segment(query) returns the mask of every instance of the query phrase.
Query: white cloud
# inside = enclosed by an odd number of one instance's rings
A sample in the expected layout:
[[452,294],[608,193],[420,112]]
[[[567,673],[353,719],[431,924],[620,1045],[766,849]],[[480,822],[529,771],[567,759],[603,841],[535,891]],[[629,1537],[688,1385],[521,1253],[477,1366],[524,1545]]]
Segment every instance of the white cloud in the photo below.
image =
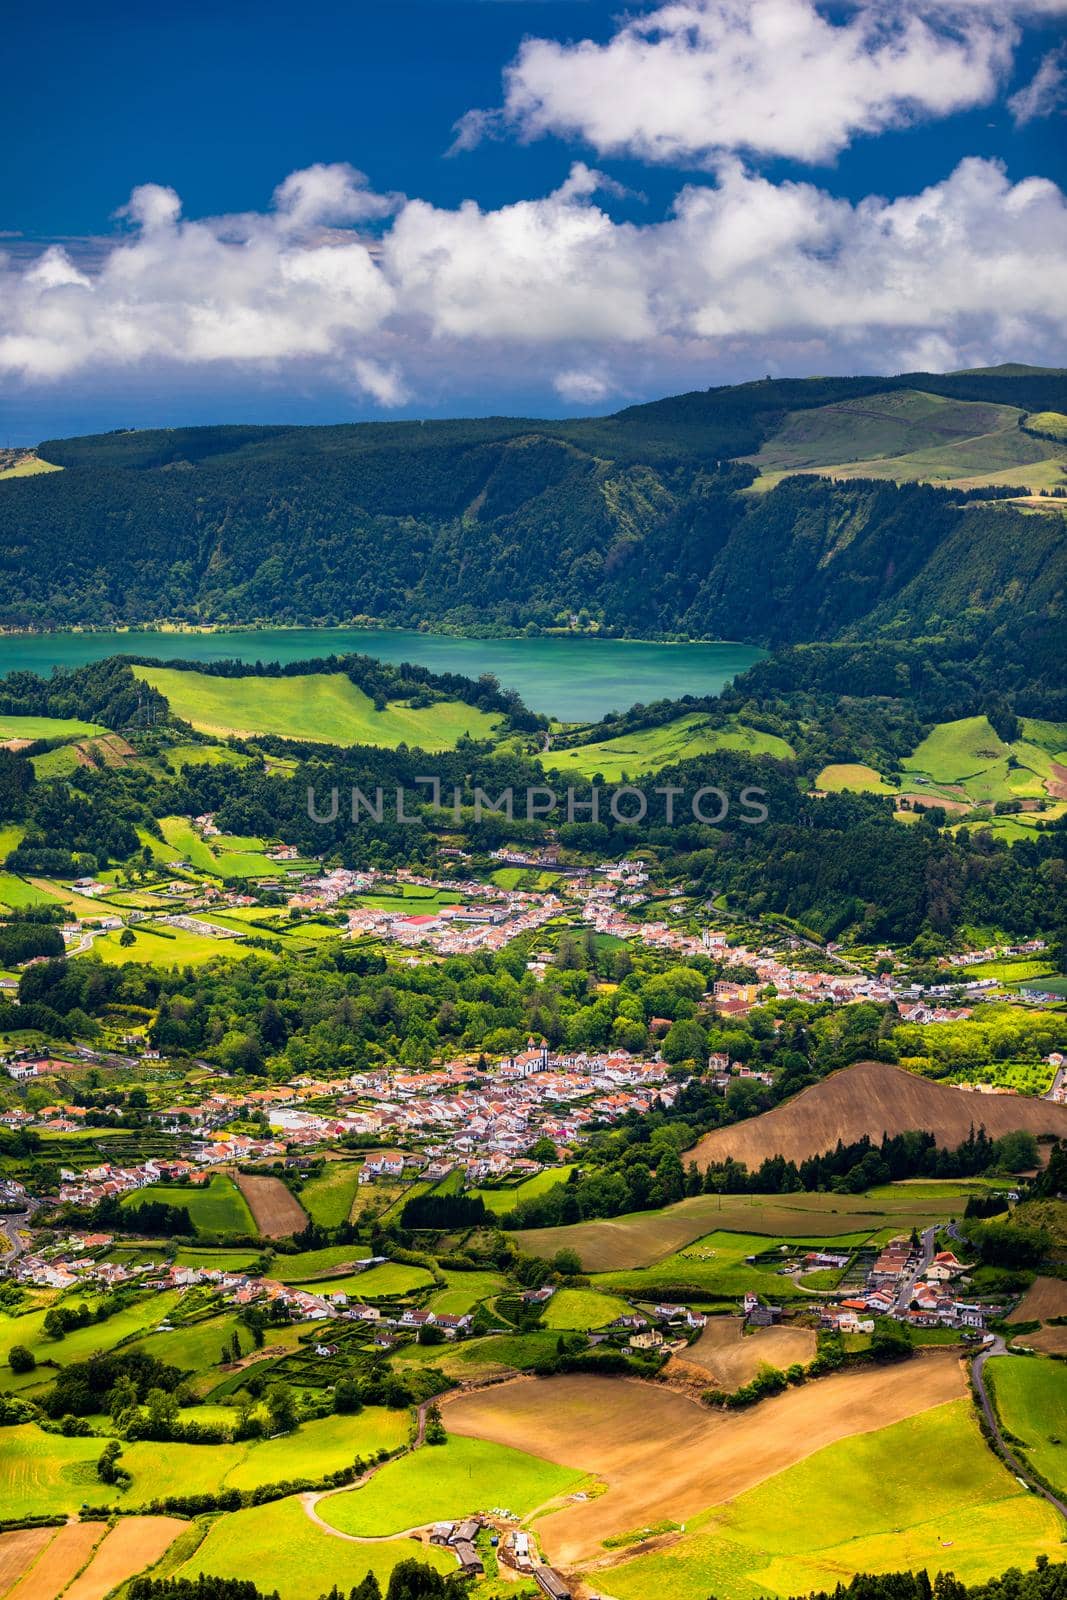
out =
[[559,396],[568,403],[586,406],[597,404],[605,400],[611,390],[611,384],[600,371],[581,368],[572,368],[558,372],[553,380],[553,386]]
[[505,74],[505,101],[501,112],[471,111],[457,124],[456,150],[510,128],[529,140],[548,134],[584,140],[601,154],[629,154],[651,161],[713,166],[722,152],[736,151],[813,163],[829,162],[857,136],[988,103],[1010,63],[1015,34],[1009,6],[960,3],[933,8],[866,0],[835,21],[821,14],[810,0],[669,0],[650,12],[626,18],[607,43],[528,38]]
[[918,195],[849,203],[809,183],[774,183],[729,158],[711,181],[683,187],[669,217],[646,223],[615,222],[598,201],[599,175],[580,164],[553,194],[486,211],[469,201],[451,210],[408,199],[373,240],[337,220],[346,212],[358,223],[378,206],[362,181],[293,174],[278,190],[281,210],[196,221],[182,218],[177,196],[151,184],[136,191],[126,211],[130,227],[95,269],[80,269],[56,246],[31,263],[0,257],[0,371],[29,388],[58,381],[133,381],[134,374],[197,374],[220,389],[242,372],[300,389],[357,390],[385,408],[419,397],[445,408],[451,395],[552,392],[574,405],[600,404],[611,392],[650,393],[770,371],[873,371],[1014,359],[1062,362],[1067,354],[1067,304],[1061,291],[1067,254],[1067,203],[1056,185],[1038,177],[1012,184],[998,164],[972,158]]
[[1062,106],[1067,98],[1067,46],[1062,46],[1044,56],[1032,80],[1010,97],[1007,103],[1017,126],[1021,126],[1037,118],[1048,116]]

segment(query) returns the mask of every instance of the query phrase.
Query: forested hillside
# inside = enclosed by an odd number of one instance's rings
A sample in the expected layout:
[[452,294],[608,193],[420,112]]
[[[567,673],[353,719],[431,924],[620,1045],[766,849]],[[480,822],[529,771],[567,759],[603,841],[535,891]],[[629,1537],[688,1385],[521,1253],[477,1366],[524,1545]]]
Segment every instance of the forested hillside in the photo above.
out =
[[432,620],[459,625],[550,626],[577,612],[618,633],[736,638],[772,645],[869,633],[934,631],[961,612],[1056,608],[1064,591],[1064,521],[998,503],[1011,486],[969,492],[872,479],[790,478],[763,495],[745,493],[756,469],[733,458],[756,451],[787,414],[900,388],[1051,413],[1067,406],[1067,376],[1025,371],[957,376],[770,381],[682,396],[590,421],[546,422],[512,419],[302,428],[207,428],[119,434],[41,444],[40,455],[65,470],[0,484],[0,621],[12,625],[149,620],[336,622],[363,616],[402,625]]

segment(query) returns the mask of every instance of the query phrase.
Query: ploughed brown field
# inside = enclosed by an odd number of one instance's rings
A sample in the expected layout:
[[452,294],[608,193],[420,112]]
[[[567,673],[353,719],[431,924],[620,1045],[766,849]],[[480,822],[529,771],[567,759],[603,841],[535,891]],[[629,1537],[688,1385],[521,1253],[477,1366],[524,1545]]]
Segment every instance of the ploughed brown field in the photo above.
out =
[[762,1328],[744,1335],[742,1318],[717,1316],[711,1318],[697,1340],[668,1366],[668,1376],[673,1367],[687,1365],[703,1369],[715,1386],[729,1392],[749,1382],[763,1365],[771,1365],[783,1370],[795,1363],[805,1364],[815,1357],[817,1340],[814,1330],[782,1326]]
[[971,1127],[984,1126],[991,1139],[1016,1130],[1067,1137],[1067,1106],[1025,1096],[976,1094],[928,1080],[888,1063],[865,1062],[841,1070],[764,1115],[706,1134],[683,1160],[694,1160],[700,1169],[732,1157],[755,1169],[764,1159],[777,1155],[798,1162],[834,1149],[839,1139],[848,1144],[868,1134],[874,1141],[911,1130],[928,1130],[940,1146],[953,1147],[966,1139]]
[[41,1528],[14,1530],[0,1534],[0,1595],[5,1594],[23,1575],[54,1535],[54,1528]]
[[1067,1355],[1067,1326],[1046,1326],[1034,1332],[1017,1335],[1018,1347],[1032,1348],[1045,1354],[1061,1356]]
[[10,1591],[8,1600],[56,1600],[88,1560],[94,1548],[107,1531],[104,1522],[77,1522],[46,1530],[50,1537],[47,1544],[25,1569],[21,1578]]
[[953,1354],[941,1350],[910,1362],[905,1379],[897,1369],[868,1369],[840,1374],[792,1389],[744,1412],[712,1411],[682,1393],[634,1379],[577,1375],[518,1381],[464,1394],[445,1404],[445,1423],[450,1433],[486,1438],[600,1476],[608,1486],[594,1499],[571,1503],[537,1519],[537,1533],[550,1561],[564,1567],[579,1566],[604,1555],[603,1540],[667,1519],[682,1523],[704,1508],[726,1501],[843,1437],[878,1429],[965,1394],[963,1367]]
[[185,1520],[167,1516],[123,1517],[107,1532],[88,1565],[64,1593],[63,1600],[101,1600],[121,1583],[156,1563],[173,1542],[190,1524]]
[[1067,1316],[1067,1282],[1055,1278],[1037,1277],[1018,1306],[1007,1319],[1011,1323],[1046,1321],[1056,1317]]
[[236,1173],[236,1182],[252,1213],[258,1232],[266,1238],[283,1238],[302,1231],[306,1227],[308,1219],[301,1205],[281,1180],[275,1177]]

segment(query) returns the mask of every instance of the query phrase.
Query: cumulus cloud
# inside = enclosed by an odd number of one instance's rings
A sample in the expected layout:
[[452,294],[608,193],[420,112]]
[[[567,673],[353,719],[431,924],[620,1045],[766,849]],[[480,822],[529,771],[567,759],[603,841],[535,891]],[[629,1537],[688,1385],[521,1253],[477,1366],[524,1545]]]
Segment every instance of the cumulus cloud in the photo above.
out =
[[991,101],[1010,61],[1015,37],[1010,4],[959,4],[922,8],[868,0],[832,21],[809,0],[669,0],[648,13],[627,17],[607,43],[528,38],[505,74],[505,101],[500,111],[469,111],[456,126],[455,151],[509,129],[530,140],[550,133],[583,140],[601,154],[629,154],[649,161],[714,166],[722,152],[733,151],[814,163],[828,163],[855,138],[929,117],[938,117]]
[[1059,188],[1041,177],[1011,183],[999,164],[972,158],[917,195],[850,203],[810,183],[774,183],[732,158],[721,162],[714,181],[685,185],[668,217],[639,224],[614,221],[599,197],[601,176],[580,163],[554,193],[493,209],[388,200],[391,221],[352,171],[291,175],[266,213],[190,221],[172,192],[149,184],[136,191],[125,212],[128,227],[98,267],[83,270],[58,246],[29,263],[0,257],[0,371],[26,385],[157,371],[268,374],[306,389],[317,382],[357,390],[384,408],[431,394],[438,405],[487,385],[553,389],[569,405],[597,405],[611,392],[647,392],[769,370],[878,370],[1008,359],[1062,360],[1067,348],[1067,304],[1061,291],[1067,251],[1067,204]]
[[1067,45],[1045,54],[1031,81],[1010,97],[1007,103],[1017,127],[1031,121],[1051,114],[1067,101]]
[[569,403],[586,406],[597,404],[605,399],[611,391],[611,384],[601,372],[582,368],[570,368],[557,373],[553,380],[553,386],[558,395]]

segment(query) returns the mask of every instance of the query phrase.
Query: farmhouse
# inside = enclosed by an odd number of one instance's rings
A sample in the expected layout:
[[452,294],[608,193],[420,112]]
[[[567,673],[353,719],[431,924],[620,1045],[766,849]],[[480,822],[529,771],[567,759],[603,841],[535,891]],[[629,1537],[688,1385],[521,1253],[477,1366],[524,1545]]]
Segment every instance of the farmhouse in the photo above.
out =
[[542,1590],[552,1600],[572,1600],[572,1592],[568,1585],[554,1569],[546,1566],[538,1566],[533,1569],[535,1579]]

